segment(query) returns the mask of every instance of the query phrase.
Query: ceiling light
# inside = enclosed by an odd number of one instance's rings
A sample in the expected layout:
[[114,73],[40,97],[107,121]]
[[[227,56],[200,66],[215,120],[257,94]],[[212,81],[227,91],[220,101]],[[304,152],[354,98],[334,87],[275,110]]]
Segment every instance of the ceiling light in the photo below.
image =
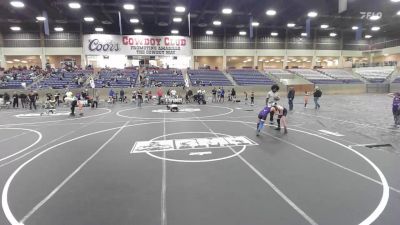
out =
[[275,10],[271,9],[270,9],[266,11],[266,15],[271,16],[277,15],[276,14],[277,12]]
[[314,18],[318,16],[318,13],[314,11],[309,12],[308,15],[307,13],[308,17]]
[[400,11],[399,10],[396,14],[396,15],[400,15]]
[[258,27],[259,26],[259,22],[252,22],[252,26],[254,27]]
[[81,7],[80,3],[74,2],[72,2],[68,4],[70,8],[75,9],[80,9]]
[[142,33],[142,29],[134,29],[134,33]]
[[240,30],[239,35],[243,36],[247,34],[246,31],[241,31]]
[[288,22],[287,27],[292,28],[296,26],[297,25],[293,23],[289,23]]
[[55,27],[54,30],[58,32],[62,32],[64,29],[61,27]]
[[389,56],[389,54],[384,54],[384,56]]
[[174,17],[176,18],[173,18],[173,22],[178,22],[176,23],[182,22],[182,18],[178,17]]
[[276,32],[271,32],[271,36],[278,36],[278,33]]
[[307,33],[301,33],[302,38],[303,37],[307,37],[308,36]]
[[92,17],[84,17],[84,21],[89,22],[93,22],[94,20],[94,18]]
[[372,35],[365,35],[365,38],[368,39],[372,38]]
[[47,18],[42,16],[38,16],[37,15],[36,20],[41,21],[45,21],[46,19]]
[[330,26],[326,24],[322,24],[320,27],[323,29],[326,29]]
[[24,64],[29,63],[27,61],[23,60],[22,59],[21,63],[26,63]]
[[222,22],[218,20],[214,21],[213,20],[213,25],[214,25],[218,26],[222,24]]
[[400,2],[400,0],[391,0],[391,2],[396,2],[394,3]]
[[337,35],[337,33],[330,33],[330,37],[336,37]]
[[177,6],[176,8],[175,6],[175,11],[178,12],[185,12],[186,8],[183,6]]
[[100,27],[96,27],[95,30],[97,32],[103,32],[104,30],[104,29]]
[[21,28],[17,26],[13,26],[9,28],[13,31],[20,31],[21,29]]
[[211,30],[207,30],[206,33],[208,35],[213,35],[213,31]]
[[19,59],[15,59],[12,61],[19,62],[21,61]]
[[139,19],[135,18],[131,18],[130,21],[130,23],[139,23]]
[[12,61],[6,61],[7,63],[12,64],[14,62]]
[[375,26],[370,29],[373,31],[379,31],[380,29],[380,27]]
[[224,8],[223,10],[222,8],[222,13],[225,14],[231,14],[232,13],[232,9],[230,8]]
[[358,30],[360,28],[358,26],[354,26],[353,25],[352,30]]
[[123,7],[125,10],[134,10],[135,8],[136,7],[132,4],[124,4]]
[[179,31],[177,30],[171,30],[171,33],[174,34],[179,34]]
[[13,7],[20,8],[24,7],[25,5],[23,2],[19,1],[11,1],[10,3]]
[[375,21],[381,19],[381,16],[379,15],[372,15],[369,19],[373,21]]

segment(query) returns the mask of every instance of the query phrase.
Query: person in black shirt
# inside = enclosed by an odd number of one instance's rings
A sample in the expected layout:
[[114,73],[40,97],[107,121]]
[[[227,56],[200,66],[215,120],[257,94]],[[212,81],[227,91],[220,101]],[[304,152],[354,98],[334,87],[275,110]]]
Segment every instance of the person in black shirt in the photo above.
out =
[[30,102],[29,106],[30,108],[31,111],[33,106],[34,110],[36,110],[36,97],[35,93],[31,92],[28,94],[28,98]]
[[19,97],[21,100],[21,104],[22,108],[25,108],[26,107],[27,99],[27,95],[25,93],[21,93],[19,96]]
[[313,96],[314,96],[315,108],[315,109],[319,109],[320,107],[319,102],[318,104],[319,99],[322,95],[322,91],[320,90],[318,86],[315,88],[315,90]]
[[289,90],[287,97],[288,98],[289,110],[292,111],[293,109],[293,102],[295,95],[295,91],[293,87],[290,87]]
[[15,108],[15,105],[18,109],[19,105],[19,97],[17,93],[15,91],[12,97],[13,97],[13,108]]
[[217,98],[216,97],[217,91],[215,87],[214,87],[212,91],[212,102],[217,102]]

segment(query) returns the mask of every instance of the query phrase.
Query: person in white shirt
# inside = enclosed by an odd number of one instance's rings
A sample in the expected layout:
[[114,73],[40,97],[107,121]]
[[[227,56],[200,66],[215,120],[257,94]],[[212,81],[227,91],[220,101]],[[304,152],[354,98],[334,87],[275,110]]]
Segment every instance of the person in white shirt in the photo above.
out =
[[[275,84],[271,86],[271,91],[268,92],[266,100],[266,105],[268,106],[272,106],[278,103],[280,99],[278,91],[279,91],[279,86]],[[270,113],[270,124],[273,124],[273,119],[274,113],[272,110]]]

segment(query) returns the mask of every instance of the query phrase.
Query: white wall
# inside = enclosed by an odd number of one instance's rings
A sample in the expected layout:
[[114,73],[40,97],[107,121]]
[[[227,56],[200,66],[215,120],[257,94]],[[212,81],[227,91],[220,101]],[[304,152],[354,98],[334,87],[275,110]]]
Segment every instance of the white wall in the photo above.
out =
[[47,55],[81,55],[83,50],[82,48],[44,48],[44,53]]

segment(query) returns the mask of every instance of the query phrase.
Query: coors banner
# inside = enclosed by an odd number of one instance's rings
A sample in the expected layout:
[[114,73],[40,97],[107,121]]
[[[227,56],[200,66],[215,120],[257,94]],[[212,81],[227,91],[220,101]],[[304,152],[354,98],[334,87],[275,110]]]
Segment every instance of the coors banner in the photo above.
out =
[[84,55],[136,55],[169,56],[188,56],[192,55],[191,38],[180,36],[157,36],[135,35],[113,35],[93,34],[91,35],[84,35],[83,40]]

